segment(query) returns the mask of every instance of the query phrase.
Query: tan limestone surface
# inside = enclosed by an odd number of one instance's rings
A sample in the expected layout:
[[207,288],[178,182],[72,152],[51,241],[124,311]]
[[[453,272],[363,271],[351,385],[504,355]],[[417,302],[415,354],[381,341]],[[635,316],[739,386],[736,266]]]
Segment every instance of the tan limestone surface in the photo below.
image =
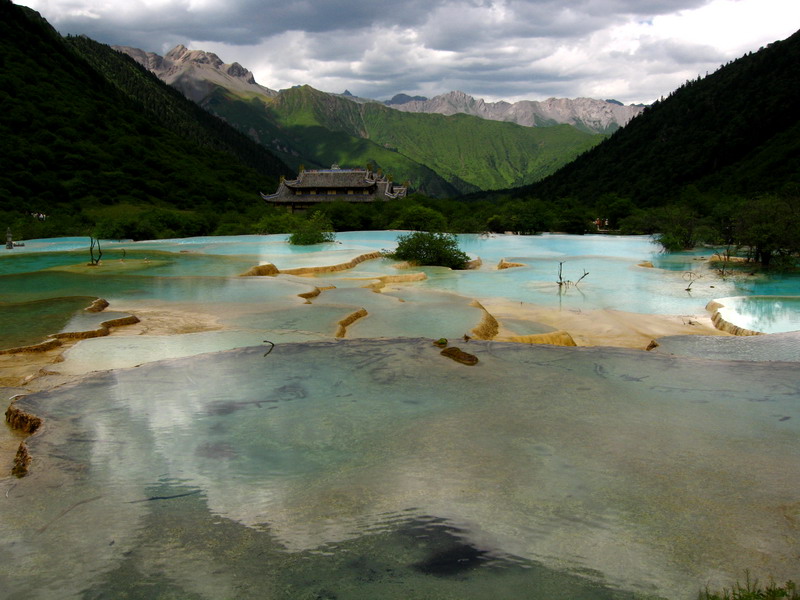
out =
[[731,335],[715,328],[709,315],[664,315],[631,313],[614,310],[562,310],[505,300],[482,300],[481,304],[501,325],[499,333],[494,339],[498,341],[516,341],[517,333],[502,326],[504,319],[527,320],[567,332],[577,346],[607,346],[645,349],[654,338],[675,335]]

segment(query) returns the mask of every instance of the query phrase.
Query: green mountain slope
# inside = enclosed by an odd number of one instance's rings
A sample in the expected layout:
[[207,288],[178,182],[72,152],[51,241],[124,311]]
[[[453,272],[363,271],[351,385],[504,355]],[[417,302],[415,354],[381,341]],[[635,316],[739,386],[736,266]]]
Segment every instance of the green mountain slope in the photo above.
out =
[[543,128],[532,128],[465,115],[445,116],[434,114],[400,112],[378,103],[359,104],[306,86],[284,90],[275,98],[238,98],[232,93],[221,90],[205,103],[207,107],[241,129],[256,135],[261,142],[284,151],[283,158],[292,164],[318,165],[327,166],[334,161],[343,164],[365,164],[369,161],[402,181],[409,180],[412,186],[434,196],[523,185],[537,180],[551,173],[602,140],[604,136],[588,134],[566,125]]
[[[98,221],[124,213],[131,219],[159,208],[162,223],[152,226],[160,233],[192,234],[213,232],[226,214],[239,215],[258,202],[258,191],[276,187],[279,177],[292,171],[258,144],[201,110],[154,77],[109,48],[78,37],[66,41],[34,11],[0,0],[0,153],[4,159],[0,175],[0,211],[17,228],[16,235],[89,233]],[[50,218],[30,223],[29,213],[44,213]]]
[[219,87],[202,105],[263,144],[296,170],[302,165],[308,168],[329,168],[334,162],[344,166],[363,166],[370,163],[390,174],[398,181],[409,181],[413,188],[429,195],[443,197],[479,189],[458,180],[449,182],[429,168],[369,140],[339,128],[329,128],[323,125],[313,102],[309,102],[311,94],[323,94],[311,89],[295,88],[283,91],[275,103],[265,103],[266,98],[241,98]]
[[789,38],[738,59],[703,79],[687,83],[664,100],[655,104],[606,141],[551,176],[513,194],[551,199],[574,197],[592,201],[606,194],[616,194],[630,199],[638,206],[660,205],[674,200],[688,185],[707,192],[744,195],[780,191],[800,184],[800,68],[800,36],[799,32]]

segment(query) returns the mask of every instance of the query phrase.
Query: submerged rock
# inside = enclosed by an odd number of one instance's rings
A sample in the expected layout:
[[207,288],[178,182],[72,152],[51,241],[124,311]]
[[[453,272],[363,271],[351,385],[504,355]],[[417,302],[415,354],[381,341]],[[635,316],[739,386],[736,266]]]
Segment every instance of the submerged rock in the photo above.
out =
[[466,365],[473,366],[478,363],[478,358],[474,355],[465,352],[456,347],[448,347],[441,351],[441,354],[450,358],[458,362]]
[[12,475],[21,478],[28,474],[30,464],[32,459],[28,451],[27,446],[23,440],[20,444],[13,462]]

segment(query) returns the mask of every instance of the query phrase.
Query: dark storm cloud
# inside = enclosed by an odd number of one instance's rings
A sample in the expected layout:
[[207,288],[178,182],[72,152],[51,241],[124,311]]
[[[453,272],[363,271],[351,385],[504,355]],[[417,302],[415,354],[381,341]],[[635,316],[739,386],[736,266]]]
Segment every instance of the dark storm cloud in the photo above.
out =
[[[513,0],[227,0],[19,0],[40,11],[61,33],[86,34],[100,42],[133,46],[162,54],[179,43],[215,52],[226,62],[238,62],[253,71],[261,84],[277,88],[306,83],[327,91],[349,90],[358,95],[385,98],[397,92],[431,95],[457,89],[491,98],[616,95],[624,101],[650,101],[693,77],[732,59],[730,38],[724,51],[716,43],[732,26],[703,28],[705,20],[747,7],[771,14],[765,3],[791,14],[794,0]],[[682,18],[699,8],[714,15],[688,18],[696,29],[687,35]],[[740,34],[751,35],[751,21],[739,19]]]

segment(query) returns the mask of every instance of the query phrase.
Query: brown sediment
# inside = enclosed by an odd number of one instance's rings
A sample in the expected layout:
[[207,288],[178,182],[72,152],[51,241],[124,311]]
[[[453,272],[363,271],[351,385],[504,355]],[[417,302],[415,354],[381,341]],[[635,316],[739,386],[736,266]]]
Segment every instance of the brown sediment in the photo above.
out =
[[13,461],[13,468],[12,466],[11,474],[19,478],[26,476],[28,474],[30,465],[32,459],[28,451],[26,443],[21,441]]
[[481,265],[482,267],[482,260],[480,257],[476,257],[475,259],[468,261],[465,267],[466,270],[472,270],[480,268]]
[[59,340],[64,339],[86,339],[106,336],[110,334],[111,327],[136,324],[140,322],[139,318],[133,315],[129,315],[124,317],[103,321],[98,328],[94,330],[70,332],[66,332],[51,334],[51,337]]
[[380,251],[373,252],[360,255],[347,262],[334,265],[322,266],[303,267],[280,270],[274,264],[268,263],[252,267],[240,276],[274,276],[279,274],[300,275],[307,275],[319,273],[323,273],[336,272],[351,269],[364,261],[379,258],[383,255]]
[[336,289],[336,286],[327,286],[317,287],[315,286],[311,291],[298,294],[297,293],[298,297],[305,299],[307,304],[311,304],[310,299],[319,296],[321,292],[327,290]]
[[498,271],[499,270],[511,268],[521,267],[528,266],[523,263],[509,262],[505,258],[501,258],[497,266]]
[[561,330],[539,334],[535,334],[509,337],[507,341],[531,344],[543,344],[563,346],[577,346],[573,338],[567,331]]
[[652,268],[654,268],[654,266],[652,262],[650,261],[643,261],[638,264],[639,267]]
[[32,345],[0,350],[0,355],[4,355],[26,353],[37,353],[46,352],[61,345],[63,343],[57,339],[51,337],[43,342]]
[[90,312],[101,312],[109,306],[109,302],[103,298],[99,298],[93,301],[91,305],[84,310]]
[[482,317],[480,322],[471,332],[476,339],[485,340],[492,340],[499,334],[499,324],[496,318],[486,310],[486,309],[481,303],[474,299],[470,304],[472,306],[478,308],[482,311]]
[[428,276],[423,272],[415,272],[413,273],[409,273],[397,275],[383,275],[372,279],[376,280],[364,287],[370,288],[375,292],[380,292],[386,285],[395,283],[412,282],[426,280]]
[[713,264],[720,263],[735,263],[740,264],[753,262],[749,258],[745,257],[733,256],[717,255],[713,255],[707,259],[709,263]]
[[[13,405],[18,395],[12,399],[8,408],[5,413],[5,419],[11,429],[24,435],[29,436],[36,432],[42,426],[42,419],[35,415],[26,412]],[[23,477],[28,474],[31,458],[25,440],[21,440],[12,463],[11,474],[17,477]]]
[[272,264],[260,265],[252,268],[241,276],[269,275],[285,274],[294,275],[307,275],[319,273],[323,273],[336,272],[351,269],[362,262],[382,257],[382,252],[376,251],[360,255],[347,262],[334,265],[310,267],[303,267],[280,270]]
[[347,331],[347,327],[359,319],[367,316],[368,312],[363,307],[347,316],[346,318],[338,322],[338,329],[335,335],[338,338],[342,338],[346,336]]
[[274,276],[279,274],[280,272],[275,265],[270,263],[267,263],[262,265],[257,265],[251,268],[246,272],[239,275],[243,277],[252,276]]
[[298,294],[297,293],[298,297],[306,299],[308,302],[312,298],[314,298],[320,295],[322,290],[318,287],[314,287],[311,291]]
[[455,361],[469,366],[473,366],[478,363],[478,358],[474,355],[465,352],[456,347],[448,347],[441,351],[441,355],[448,357]]
[[41,418],[26,412],[14,406],[13,400],[5,413],[5,419],[11,428],[26,434],[32,434],[41,426],[42,422]]
[[716,300],[711,300],[706,306],[706,310],[712,313],[711,320],[714,326],[721,331],[738,336],[751,336],[762,335],[764,333],[737,326],[724,319],[721,314],[720,309],[724,308],[724,304]]

